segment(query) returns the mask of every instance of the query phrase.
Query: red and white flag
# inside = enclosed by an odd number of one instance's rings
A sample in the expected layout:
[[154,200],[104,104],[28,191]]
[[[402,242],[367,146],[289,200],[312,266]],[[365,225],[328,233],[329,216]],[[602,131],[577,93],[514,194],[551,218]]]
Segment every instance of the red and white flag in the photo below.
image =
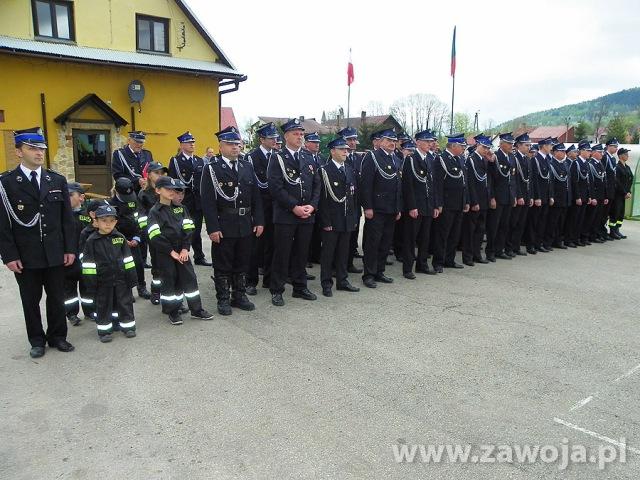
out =
[[351,58],[351,48],[350,50],[350,56],[348,64],[347,73],[347,81],[349,87],[353,82],[354,80],[354,69]]

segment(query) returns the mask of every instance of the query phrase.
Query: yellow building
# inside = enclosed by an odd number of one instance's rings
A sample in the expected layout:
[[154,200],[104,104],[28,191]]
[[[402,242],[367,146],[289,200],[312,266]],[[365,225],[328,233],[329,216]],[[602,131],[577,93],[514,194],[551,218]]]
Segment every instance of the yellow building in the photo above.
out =
[[104,193],[111,187],[110,161],[113,150],[125,144],[128,130],[147,131],[147,147],[164,165],[176,152],[178,135],[189,129],[197,139],[199,152],[213,142],[220,125],[220,96],[235,89],[247,78],[239,73],[185,3],[181,0],[1,0],[0,5],[0,170],[16,166],[12,130],[42,125],[48,141],[48,166],[74,180],[94,184],[93,192]]

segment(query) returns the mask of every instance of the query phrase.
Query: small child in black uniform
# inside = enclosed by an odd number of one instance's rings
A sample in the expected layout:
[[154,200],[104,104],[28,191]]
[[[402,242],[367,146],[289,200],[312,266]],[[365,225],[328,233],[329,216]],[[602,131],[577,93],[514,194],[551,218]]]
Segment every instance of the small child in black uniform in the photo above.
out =
[[102,343],[111,342],[115,323],[119,328],[129,338],[136,336],[136,325],[134,317],[133,306],[134,301],[131,289],[136,285],[137,281],[134,261],[124,236],[115,229],[117,221],[117,213],[115,207],[104,205],[98,208],[95,213],[98,231],[90,235],[83,250],[82,271],[88,294],[94,299],[96,310],[96,319],[99,338]]
[[196,275],[189,257],[189,251],[191,244],[191,238],[195,229],[194,223],[189,217],[184,207],[176,205],[172,202],[176,195],[176,191],[185,188],[182,184],[170,177],[160,177],[156,183],[156,191],[160,196],[159,201],[150,211],[148,217],[148,233],[150,244],[155,250],[156,259],[161,278],[161,303],[163,313],[167,314],[171,323],[176,326],[183,323],[179,310],[185,297],[193,318],[208,320],[214,317],[202,307]]
[[149,210],[157,203],[159,197],[155,189],[155,183],[157,179],[167,174],[168,169],[158,162],[152,162],[147,165],[146,171],[147,173],[147,186],[138,193],[139,214],[138,219],[140,230],[144,240],[147,245],[151,261],[151,272],[152,276],[151,289],[151,296],[150,300],[153,305],[158,305],[160,302],[160,289],[161,281],[159,273],[155,263],[155,252],[153,248],[149,243],[147,232]]

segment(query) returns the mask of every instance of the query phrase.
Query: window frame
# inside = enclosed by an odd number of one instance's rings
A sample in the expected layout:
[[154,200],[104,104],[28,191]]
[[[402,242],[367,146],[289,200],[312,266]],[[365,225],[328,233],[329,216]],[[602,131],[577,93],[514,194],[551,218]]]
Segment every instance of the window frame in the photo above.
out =
[[[170,19],[166,18],[136,13],[135,17],[136,51],[143,53],[157,54],[162,55],[170,55],[169,34]],[[141,20],[145,20],[151,23],[149,32],[150,38],[150,49],[144,49],[140,47],[139,22]],[[154,35],[155,28],[154,23],[162,23],[164,26],[164,34],[165,50],[157,50],[155,47],[155,33]]]
[[[75,42],[75,28],[73,2],[68,0],[31,0],[32,10],[32,14],[34,29],[35,38],[64,42]],[[51,23],[52,35],[50,36],[40,33],[37,9],[37,2],[48,4],[49,8]],[[67,10],[68,16],[69,38],[63,38],[58,35],[57,16],[55,10],[55,6],[64,6]]]

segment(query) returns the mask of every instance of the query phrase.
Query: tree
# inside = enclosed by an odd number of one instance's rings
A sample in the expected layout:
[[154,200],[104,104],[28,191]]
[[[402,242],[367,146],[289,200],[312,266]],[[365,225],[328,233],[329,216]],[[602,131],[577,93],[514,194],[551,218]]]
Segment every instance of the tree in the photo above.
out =
[[405,131],[410,134],[429,128],[434,129],[435,124],[438,123],[438,116],[442,110],[446,110],[447,106],[432,94],[422,93],[416,93],[395,100],[390,107],[390,112],[402,126]]
[[372,148],[372,143],[370,137],[372,133],[380,128],[380,126],[376,124],[371,123],[364,121],[360,126],[358,132],[358,138],[360,145],[359,150],[364,150]]
[[593,126],[588,122],[582,119],[576,126],[574,130],[574,135],[576,142],[586,138],[589,134],[589,133],[593,131]]
[[607,139],[615,137],[622,143],[626,143],[630,125],[625,117],[618,115],[609,121],[607,128]]
[[639,144],[640,142],[640,130],[637,128],[636,128],[633,134],[632,138],[631,143],[635,144]]
[[453,133],[463,133],[467,135],[473,132],[473,123],[470,116],[466,113],[458,112],[454,113],[453,124]]

